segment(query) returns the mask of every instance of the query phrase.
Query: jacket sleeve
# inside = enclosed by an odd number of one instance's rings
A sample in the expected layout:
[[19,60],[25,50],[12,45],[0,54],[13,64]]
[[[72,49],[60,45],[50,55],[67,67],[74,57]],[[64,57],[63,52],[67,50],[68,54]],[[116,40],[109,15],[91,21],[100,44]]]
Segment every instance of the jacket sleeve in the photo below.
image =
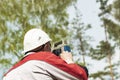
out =
[[[78,65],[73,63],[72,64],[68,64],[63,60],[59,57],[57,56],[52,55],[50,56],[46,59],[46,62],[55,67],[66,73],[71,75],[75,77],[80,80],[87,80],[87,75],[84,69]],[[58,73],[59,75],[59,72]],[[64,76],[64,75],[63,74],[63,76]],[[74,80],[74,79],[73,78],[73,80]]]
[[[56,67],[43,61],[38,61],[34,66],[33,71],[32,72],[34,73],[32,73],[35,79],[37,80],[41,79],[42,80],[86,80],[81,77],[77,77],[71,74],[68,73],[74,70],[67,69],[70,71],[68,72],[67,72],[58,68],[59,67]],[[75,67],[73,65],[75,64],[71,64],[69,65]],[[68,68],[66,67],[61,65],[61,67]]]
[[76,64],[72,64],[62,63],[63,67],[64,65],[64,69],[62,69],[62,70],[74,76],[80,80],[87,80],[87,75],[84,69]]

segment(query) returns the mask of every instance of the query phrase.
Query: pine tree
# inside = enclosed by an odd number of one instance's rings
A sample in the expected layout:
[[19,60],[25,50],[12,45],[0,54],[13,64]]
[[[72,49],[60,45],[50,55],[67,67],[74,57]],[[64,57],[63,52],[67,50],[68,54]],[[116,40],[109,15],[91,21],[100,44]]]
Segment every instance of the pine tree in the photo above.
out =
[[[78,57],[77,63],[84,66],[87,66],[88,62],[87,64],[86,61],[85,56],[87,56],[89,52],[90,46],[90,44],[88,42],[89,39],[90,41],[91,37],[86,35],[85,32],[91,28],[91,25],[90,24],[86,25],[83,23],[81,18],[82,16],[79,11],[79,10],[76,6],[75,4],[74,6],[76,12],[74,13],[76,14],[75,19],[74,17],[72,23],[71,21],[71,25],[70,29],[72,30],[71,33],[72,31],[71,35],[73,39],[72,39],[74,43],[75,44],[71,44],[73,45],[73,49],[75,49],[75,51],[73,53],[75,52],[76,54],[75,55],[79,56],[79,59]],[[82,56],[82,61],[83,62],[79,61],[81,59],[80,56]]]
[[[97,54],[101,54],[98,56],[99,55],[95,56],[94,54],[95,59],[96,57],[101,60],[102,59],[106,57],[107,55],[107,59],[109,64],[106,68],[105,66],[105,70],[108,69],[110,70],[110,73],[105,72],[104,70],[104,73],[106,73],[106,75],[110,75],[111,76],[111,80],[114,80],[118,78],[117,74],[114,69],[115,69],[116,64],[113,64],[112,61],[112,54],[113,56],[115,52],[115,48],[116,44],[113,45],[112,46],[110,41],[112,40],[116,42],[119,41],[118,37],[119,39],[118,33],[119,35],[119,30],[120,26],[119,28],[118,25],[114,23],[115,22],[110,19],[111,14],[114,14],[112,13],[111,12],[113,8],[112,5],[107,5],[108,0],[98,0],[96,1],[100,2],[100,6],[101,14],[100,12],[99,16],[101,19],[103,23],[103,27],[105,31],[105,41],[101,41],[99,46],[97,46],[98,50],[97,48],[95,52],[93,49],[91,49],[95,55],[95,53]],[[104,78],[102,79],[104,80]],[[115,41],[116,40],[118,41]]]

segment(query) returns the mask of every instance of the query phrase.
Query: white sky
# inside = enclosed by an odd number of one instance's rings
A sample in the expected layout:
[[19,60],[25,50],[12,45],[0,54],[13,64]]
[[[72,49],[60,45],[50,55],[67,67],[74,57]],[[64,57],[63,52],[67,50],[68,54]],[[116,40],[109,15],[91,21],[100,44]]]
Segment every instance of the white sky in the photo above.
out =
[[[100,12],[99,9],[99,4],[96,4],[96,0],[90,0],[88,3],[88,0],[78,0],[78,1],[77,5],[80,12],[81,15],[82,13],[82,20],[84,23],[85,24],[91,24],[92,28],[92,29],[87,32],[86,34],[93,37],[93,41],[94,39],[96,43],[92,43],[93,47],[94,46],[97,44],[98,44],[99,41],[105,39],[104,35],[103,37],[104,32],[103,28],[101,26],[100,19],[98,17],[98,13]],[[72,7],[68,10],[70,13],[70,19],[71,21],[74,16],[76,14],[74,13],[75,11],[73,7]]]

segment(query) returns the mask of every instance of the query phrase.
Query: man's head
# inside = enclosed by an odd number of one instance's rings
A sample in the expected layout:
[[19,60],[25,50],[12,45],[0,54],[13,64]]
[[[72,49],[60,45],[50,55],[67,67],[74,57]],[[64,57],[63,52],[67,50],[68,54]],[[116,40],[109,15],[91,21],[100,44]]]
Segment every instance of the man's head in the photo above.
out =
[[48,33],[46,33],[40,29],[35,28],[30,30],[25,34],[24,39],[24,53],[32,51],[36,50],[34,51],[40,50],[49,51],[50,49],[50,45],[49,47],[51,39],[50,38],[47,34]]

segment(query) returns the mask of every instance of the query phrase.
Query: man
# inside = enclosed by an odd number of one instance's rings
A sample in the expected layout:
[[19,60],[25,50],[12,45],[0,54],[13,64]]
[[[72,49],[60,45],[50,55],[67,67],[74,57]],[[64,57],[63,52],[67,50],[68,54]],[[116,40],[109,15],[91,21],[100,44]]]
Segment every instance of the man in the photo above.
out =
[[51,40],[47,34],[43,31],[39,29],[35,28],[36,29],[32,29],[27,32],[24,37],[24,51],[25,55],[22,60],[21,60],[10,69],[5,75],[3,79],[4,80],[87,80],[87,76],[85,70],[81,67],[74,63],[72,59],[72,54],[68,52],[63,51],[60,55],[61,56],[56,56],[55,54],[51,52],[51,47],[50,42]]

